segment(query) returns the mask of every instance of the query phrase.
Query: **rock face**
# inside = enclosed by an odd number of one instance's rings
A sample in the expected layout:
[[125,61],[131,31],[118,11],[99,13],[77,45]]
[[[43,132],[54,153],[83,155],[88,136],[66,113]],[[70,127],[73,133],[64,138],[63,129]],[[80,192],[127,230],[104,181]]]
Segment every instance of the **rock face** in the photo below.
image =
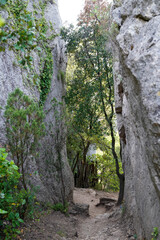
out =
[[116,102],[115,106],[117,115],[118,128],[120,135],[122,147],[122,151],[123,165],[125,173],[125,200],[127,212],[133,217],[136,230],[140,239],[144,237],[149,240],[154,227],[158,227],[160,232],[160,1],[152,0],[124,0],[122,1],[114,1],[112,10],[113,20],[118,26],[119,31],[116,37],[113,41],[114,67],[115,93]]
[[[63,110],[59,102],[63,101],[62,97],[64,96],[65,92],[64,79],[58,78],[59,72],[65,71],[66,65],[66,60],[64,44],[60,37],[56,37],[52,43],[51,41],[51,46],[53,57],[53,73],[50,91],[44,104],[46,129],[46,136],[41,141],[41,146],[39,150],[39,158],[30,160],[26,164],[27,171],[31,176],[31,184],[38,188],[37,195],[38,199],[45,202],[58,202],[72,198],[73,182],[73,177],[67,160],[65,136],[66,132],[64,121],[61,117]],[[24,79],[24,74],[22,74],[22,69],[13,63],[15,59],[15,55],[13,52],[6,49],[5,52],[0,53],[0,106],[4,108],[7,100],[8,94],[12,92],[15,88],[19,88],[26,94],[38,101],[40,96],[40,93],[37,87],[32,83]],[[61,22],[58,10],[57,1],[48,1],[45,11],[44,16],[47,22],[51,22],[57,34],[58,33],[61,25]],[[0,138],[0,145],[2,146],[6,143],[5,132],[5,127],[3,115],[4,110],[1,110],[0,115],[0,127],[1,131]],[[38,56],[35,53],[34,60],[34,66],[36,70],[39,74],[40,69]],[[40,1],[29,1],[28,8],[31,12],[33,9],[33,3],[38,5]],[[56,100],[56,105],[54,101],[54,108],[52,107],[53,103],[52,99]]]

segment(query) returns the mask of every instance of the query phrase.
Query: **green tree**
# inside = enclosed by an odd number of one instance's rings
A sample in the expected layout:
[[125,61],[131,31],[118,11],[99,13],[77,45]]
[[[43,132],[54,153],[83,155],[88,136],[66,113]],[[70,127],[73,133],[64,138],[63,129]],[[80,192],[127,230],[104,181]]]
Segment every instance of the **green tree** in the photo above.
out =
[[19,169],[19,171],[22,175],[22,182],[26,191],[27,189],[25,178],[25,172],[24,168],[27,158],[31,157],[36,152],[36,148],[39,140],[42,135],[43,135],[44,131],[44,124],[43,122],[44,116],[42,108],[35,102],[27,96],[23,94],[23,92],[19,89],[15,89],[15,91],[10,94],[8,98],[6,107],[4,115],[6,120],[5,125],[6,123],[6,130],[7,142],[13,159],[17,165]]
[[[100,107],[95,95],[95,87],[92,80],[88,79],[85,72],[78,67],[74,73],[74,74],[72,79],[68,79],[68,86],[66,100],[67,108],[69,117],[69,121],[70,125],[68,129],[68,139],[72,145],[73,144],[76,149],[72,168],[73,172],[79,165],[78,176],[78,181],[76,185],[80,187],[87,187],[89,183],[88,182],[88,178],[86,170],[89,166],[87,162],[87,153],[90,146],[93,142],[94,135],[102,136],[103,128],[100,122],[100,115],[101,117]],[[74,143],[76,138],[76,140],[77,148]],[[72,152],[73,154],[73,147]],[[78,80],[81,79],[81,81]]]
[[[118,177],[120,181],[120,191],[117,205],[121,203],[123,199],[124,187],[124,174],[120,173],[119,163],[119,159],[115,147],[115,131],[114,122],[115,118],[114,109],[114,87],[112,69],[112,57],[111,52],[107,50],[106,46],[108,39],[106,34],[104,34],[104,24],[106,20],[106,13],[108,9],[105,5],[105,1],[101,0],[96,1],[92,0],[86,0],[84,10],[79,18],[79,25],[75,30],[72,25],[67,29],[62,29],[62,36],[65,40],[67,45],[67,49],[68,53],[73,54],[77,65],[78,70],[84,73],[85,78],[87,82],[92,82],[92,86],[94,90],[94,94],[92,99],[96,99],[96,103],[100,106],[101,112],[105,121],[107,129],[107,133],[109,133],[111,137],[111,146],[112,154],[114,158],[116,166],[116,172]],[[77,83],[78,81],[82,82],[81,78],[78,78]]]

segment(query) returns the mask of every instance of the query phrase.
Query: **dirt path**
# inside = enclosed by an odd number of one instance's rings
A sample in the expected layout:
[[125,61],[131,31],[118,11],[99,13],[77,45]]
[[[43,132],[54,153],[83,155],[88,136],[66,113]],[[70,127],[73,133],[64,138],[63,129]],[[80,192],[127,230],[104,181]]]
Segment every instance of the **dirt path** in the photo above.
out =
[[84,214],[77,214],[71,210],[71,214],[67,216],[59,212],[46,212],[39,218],[41,219],[36,219],[25,226],[19,239],[28,240],[92,240],[131,240],[135,239],[133,236],[133,232],[128,228],[132,227],[127,222],[127,229],[125,226],[124,219],[122,222],[122,212],[120,208],[113,207],[107,211],[105,205],[99,204],[101,198],[108,198],[114,201],[117,197],[117,194],[111,193],[107,193],[100,191],[95,191],[91,189],[74,189],[74,203],[81,206],[85,206],[89,205],[89,217]]
[[75,187],[73,194],[73,199],[74,203],[84,204],[88,204],[89,206],[89,216],[92,217],[90,218],[95,217],[100,214],[106,213],[106,209],[105,206],[102,205],[96,206],[99,202],[101,197],[102,198],[110,198],[116,200],[117,200],[118,194],[116,193],[107,193],[103,191],[97,191],[92,189],[76,188]]
[[100,202],[100,198],[107,198],[115,200],[117,200],[118,195],[114,193],[106,193],[102,191],[95,191],[91,189],[75,189],[74,194],[74,202],[77,203],[89,204],[90,205],[89,209],[89,213],[90,217],[81,219],[81,221],[79,218],[78,231],[78,239],[81,240],[121,240],[134,239],[132,234],[128,232],[127,234],[126,230],[122,224],[121,226],[122,212],[120,208],[118,208],[114,207],[106,213],[106,207],[103,205],[95,206]]

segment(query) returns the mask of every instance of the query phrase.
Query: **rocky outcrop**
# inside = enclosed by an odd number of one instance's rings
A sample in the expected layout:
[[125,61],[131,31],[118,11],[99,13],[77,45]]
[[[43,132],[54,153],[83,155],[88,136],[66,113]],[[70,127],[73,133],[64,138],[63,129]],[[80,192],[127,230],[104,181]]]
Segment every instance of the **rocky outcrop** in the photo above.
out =
[[160,2],[153,0],[126,0],[118,1],[115,0],[112,9],[113,20],[117,25],[118,33],[115,40],[113,39],[114,71],[115,91],[115,107],[117,115],[118,128],[120,135],[122,147],[122,152],[123,164],[125,175],[125,203],[127,211],[133,218],[135,227],[139,238],[144,237],[149,240],[154,227],[158,227],[160,233],[160,50]]
[[[65,85],[63,76],[58,76],[64,72],[65,72],[66,62],[65,50],[63,41],[57,36],[50,44],[53,56],[53,74],[51,83],[51,87],[44,105],[46,129],[46,136],[41,141],[41,146],[39,149],[39,155],[36,159],[28,160],[26,167],[27,171],[31,177],[31,183],[34,187],[38,187],[37,194],[38,199],[45,202],[58,202],[72,198],[73,182],[73,177],[67,160],[65,136],[66,132],[64,121],[62,117],[61,118],[63,109],[59,102],[63,102],[63,97],[65,93]],[[19,88],[26,94],[35,99],[35,101],[39,101],[40,95],[39,89],[37,87],[32,81],[26,78],[26,72],[22,68],[15,64],[16,60],[15,53],[6,49],[6,51],[0,53],[0,105],[3,109],[6,104],[8,94],[12,92],[15,88]],[[49,24],[52,23],[54,30],[58,33],[60,29],[61,22],[58,10],[57,1],[48,1],[45,7],[44,17]],[[4,118],[3,116],[4,110],[1,108],[0,117],[0,127],[1,131],[0,140],[0,145],[2,146],[6,143]],[[38,75],[40,72],[40,62],[37,54],[33,52],[34,62],[34,67]],[[36,1],[29,1],[28,7],[29,11],[33,11],[33,4],[39,8],[39,0]],[[47,1],[40,1],[42,3]]]

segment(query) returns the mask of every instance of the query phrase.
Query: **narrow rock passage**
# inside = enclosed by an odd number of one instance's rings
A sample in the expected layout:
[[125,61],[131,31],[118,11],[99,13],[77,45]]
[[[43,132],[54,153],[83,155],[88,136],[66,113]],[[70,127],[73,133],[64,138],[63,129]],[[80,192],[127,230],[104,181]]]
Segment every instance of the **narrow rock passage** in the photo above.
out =
[[[81,206],[85,206],[89,205],[89,216],[86,216],[85,212],[82,212],[82,214],[73,213],[66,216],[60,212],[51,211],[49,212],[45,212],[41,215],[39,219],[36,219],[26,224],[23,229],[22,234],[18,239],[29,240],[130,240],[134,240],[134,233],[132,229],[132,224],[128,221],[130,220],[122,219],[122,210],[118,207],[112,207],[113,204],[106,204],[108,205],[98,204],[106,199],[113,200],[113,201],[117,199],[117,194],[113,193],[106,193],[102,191],[97,191],[90,189],[77,189],[77,187],[74,191],[74,204],[81,204]],[[110,210],[106,211],[106,207],[108,208],[109,205]]]

